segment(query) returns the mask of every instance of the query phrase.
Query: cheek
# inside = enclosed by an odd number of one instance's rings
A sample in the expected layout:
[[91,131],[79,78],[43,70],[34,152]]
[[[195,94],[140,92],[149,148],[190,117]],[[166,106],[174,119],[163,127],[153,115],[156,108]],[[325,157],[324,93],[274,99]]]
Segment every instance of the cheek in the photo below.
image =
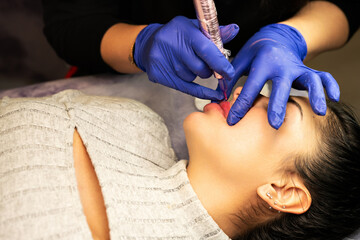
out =
[[276,140],[278,132],[274,129],[268,124],[266,111],[259,109],[257,110],[255,109],[247,113],[243,119],[234,126],[227,128],[223,128],[222,139],[223,143],[222,144],[229,159],[234,158],[240,155],[254,156],[258,156],[260,154],[267,154],[271,150],[273,145]]
[[242,120],[241,120],[235,125],[233,130],[236,136],[241,136],[241,139],[246,142],[251,142],[255,144],[259,143],[257,144],[269,142],[278,134],[277,130],[273,129],[268,122],[267,117],[267,113],[265,109],[259,108],[253,108],[246,114]]
[[226,159],[236,161],[242,161],[246,160],[253,161],[250,159],[257,159],[261,156],[268,155],[272,148],[273,137],[265,132],[260,128],[252,127],[254,128],[244,128],[240,130],[236,131],[231,131],[221,142],[222,156]]
[[228,126],[225,119],[219,117],[219,115],[215,112],[209,112],[205,113],[197,112],[191,114],[184,120],[184,128],[189,151],[194,149],[215,157],[218,159],[223,159],[230,161],[239,159],[239,156],[257,156],[260,154],[266,154],[271,150],[276,138],[277,131],[268,124],[266,110],[262,108],[252,108],[245,116],[243,119],[233,126]]

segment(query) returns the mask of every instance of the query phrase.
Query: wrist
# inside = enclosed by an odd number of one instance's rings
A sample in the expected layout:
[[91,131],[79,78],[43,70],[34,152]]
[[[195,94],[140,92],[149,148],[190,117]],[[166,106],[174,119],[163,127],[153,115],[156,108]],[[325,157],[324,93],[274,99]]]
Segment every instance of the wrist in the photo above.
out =
[[137,67],[137,66],[134,59],[135,43],[135,41],[134,41],[131,47],[128,59],[129,59],[129,62],[133,65]]
[[145,66],[145,62],[143,61],[143,57],[146,53],[145,47],[146,47],[148,41],[153,35],[162,25],[163,24],[159,24],[155,23],[154,24],[150,24],[142,29],[137,36],[135,42],[133,46],[133,56],[134,62],[138,68],[139,68],[143,71],[146,72]]

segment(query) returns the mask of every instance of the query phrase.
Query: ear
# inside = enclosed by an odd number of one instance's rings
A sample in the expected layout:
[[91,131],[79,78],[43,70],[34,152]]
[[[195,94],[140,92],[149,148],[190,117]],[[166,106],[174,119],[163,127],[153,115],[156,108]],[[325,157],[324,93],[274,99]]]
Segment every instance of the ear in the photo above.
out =
[[276,210],[283,212],[297,214],[301,214],[306,212],[310,208],[312,199],[310,194],[308,190],[304,184],[301,178],[294,174],[293,174],[285,179],[275,180],[261,186],[257,188],[257,194],[271,207]]

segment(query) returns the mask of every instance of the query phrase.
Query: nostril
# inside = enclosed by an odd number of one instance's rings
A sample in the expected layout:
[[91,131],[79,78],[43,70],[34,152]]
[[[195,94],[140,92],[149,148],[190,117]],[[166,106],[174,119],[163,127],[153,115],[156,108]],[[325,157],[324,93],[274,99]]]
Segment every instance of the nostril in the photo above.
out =
[[237,87],[234,92],[234,97],[238,97],[239,96],[241,92],[243,87],[239,86],[241,87]]

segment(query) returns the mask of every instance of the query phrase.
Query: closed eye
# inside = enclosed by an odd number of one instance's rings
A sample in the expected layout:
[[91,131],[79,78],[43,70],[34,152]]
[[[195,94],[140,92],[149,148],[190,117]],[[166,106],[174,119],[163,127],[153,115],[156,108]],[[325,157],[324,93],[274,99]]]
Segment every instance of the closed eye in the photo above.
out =
[[[301,121],[303,118],[303,111],[301,106],[297,101],[292,98],[294,97],[289,97],[287,103],[294,104],[297,108],[299,110],[301,117]],[[264,103],[264,107],[267,111],[268,109],[268,107],[269,101],[266,101],[265,105]],[[286,111],[284,119],[284,121],[286,121],[287,115],[287,111]]]
[[[287,103],[294,104],[297,108],[299,111],[301,115],[301,119],[303,118],[303,114],[302,109],[300,104],[291,97],[289,97]],[[288,117],[288,111],[286,111],[284,119],[284,121],[285,123]]]
[[303,118],[303,111],[301,105],[291,97],[289,97],[288,102],[289,103],[294,104],[298,109],[301,115],[301,121]]

